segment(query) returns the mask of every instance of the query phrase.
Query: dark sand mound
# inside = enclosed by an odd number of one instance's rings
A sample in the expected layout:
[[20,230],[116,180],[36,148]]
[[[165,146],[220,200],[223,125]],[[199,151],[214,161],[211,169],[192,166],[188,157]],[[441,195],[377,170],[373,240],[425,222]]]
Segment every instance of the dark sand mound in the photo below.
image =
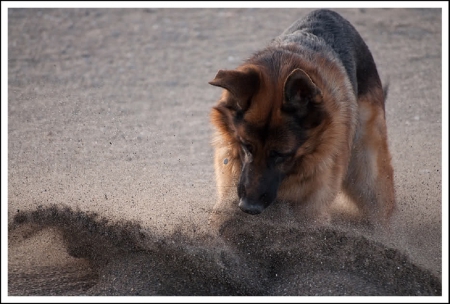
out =
[[[52,206],[29,212],[18,212],[9,228],[9,244],[10,250],[29,239],[47,236],[53,238],[47,245],[46,252],[53,255],[50,259],[54,264],[28,266],[24,263],[9,263],[9,295],[187,295],[191,296],[224,295],[254,295],[265,296],[288,295],[292,296],[313,295],[360,295],[436,296],[442,294],[441,281],[429,272],[413,264],[406,255],[356,233],[332,228],[306,229],[297,228],[275,229],[269,224],[231,220],[224,224],[221,229],[222,238],[202,234],[194,236],[183,233],[181,229],[170,237],[162,237],[145,230],[138,223],[124,222],[112,223],[96,215],[70,209]],[[61,262],[61,256],[67,254],[71,257]],[[50,248],[59,246],[65,249],[60,251]],[[38,243],[45,244],[41,239]]]

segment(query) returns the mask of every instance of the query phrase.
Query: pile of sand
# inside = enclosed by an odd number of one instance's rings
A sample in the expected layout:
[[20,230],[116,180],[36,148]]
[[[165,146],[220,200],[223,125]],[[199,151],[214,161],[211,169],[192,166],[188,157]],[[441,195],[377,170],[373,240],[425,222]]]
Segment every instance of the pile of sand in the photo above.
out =
[[[247,295],[260,296],[344,295],[348,296],[379,295],[403,296],[410,295],[442,295],[441,281],[428,271],[413,264],[406,255],[360,235],[335,228],[310,229],[294,227],[276,227],[268,222],[230,220],[221,227],[221,238],[203,234],[195,236],[184,234],[181,228],[170,237],[162,237],[144,230],[140,225],[129,222],[111,223],[94,214],[54,206],[17,214],[10,230],[13,246],[24,248],[28,238],[34,238],[38,244],[46,244],[45,239],[52,239],[51,250],[43,247],[42,251],[52,255],[52,266],[44,266],[48,256],[37,257],[40,245],[35,247],[35,253],[28,255],[36,259],[33,267],[20,267],[18,260],[9,264],[9,295],[118,295],[207,296]],[[59,263],[54,261],[58,256],[64,261]],[[55,253],[58,246],[62,248],[59,253]],[[69,257],[61,258],[68,253]]]

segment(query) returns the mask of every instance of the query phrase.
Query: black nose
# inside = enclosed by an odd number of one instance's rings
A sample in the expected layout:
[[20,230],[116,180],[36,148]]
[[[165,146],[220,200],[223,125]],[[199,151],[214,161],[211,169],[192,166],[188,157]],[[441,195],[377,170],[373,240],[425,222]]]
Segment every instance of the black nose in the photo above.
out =
[[247,198],[241,198],[239,202],[239,207],[242,211],[252,215],[260,214],[264,209],[264,207],[262,204],[258,204],[251,201]]

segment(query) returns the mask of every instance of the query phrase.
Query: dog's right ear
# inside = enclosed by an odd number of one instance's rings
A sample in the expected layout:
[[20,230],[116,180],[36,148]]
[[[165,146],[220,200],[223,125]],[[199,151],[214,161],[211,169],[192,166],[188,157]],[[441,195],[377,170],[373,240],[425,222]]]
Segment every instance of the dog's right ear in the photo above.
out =
[[259,74],[257,70],[250,68],[240,70],[219,70],[214,80],[210,81],[209,84],[216,86],[221,87],[227,90],[231,93],[234,98],[228,102],[235,103],[230,106],[236,105],[239,110],[245,110],[249,107],[250,99],[258,89],[259,85]]

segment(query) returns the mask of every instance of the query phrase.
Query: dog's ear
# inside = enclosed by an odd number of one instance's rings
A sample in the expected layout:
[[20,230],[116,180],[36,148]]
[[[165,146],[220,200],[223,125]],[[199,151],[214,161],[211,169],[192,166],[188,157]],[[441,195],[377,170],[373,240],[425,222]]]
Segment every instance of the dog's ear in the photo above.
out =
[[321,93],[320,89],[316,86],[310,77],[306,72],[301,69],[297,68],[290,73],[286,80],[284,84],[284,88],[283,107],[286,110],[294,110],[292,111],[306,110],[308,103],[313,102],[319,102],[321,99]]
[[229,91],[233,95],[234,99],[228,102],[233,102],[239,109],[244,110],[248,109],[249,103],[251,98],[258,89],[259,85],[259,75],[258,71],[252,68],[248,68],[244,70],[219,70],[214,80],[210,81],[209,84],[216,86],[221,87]]

